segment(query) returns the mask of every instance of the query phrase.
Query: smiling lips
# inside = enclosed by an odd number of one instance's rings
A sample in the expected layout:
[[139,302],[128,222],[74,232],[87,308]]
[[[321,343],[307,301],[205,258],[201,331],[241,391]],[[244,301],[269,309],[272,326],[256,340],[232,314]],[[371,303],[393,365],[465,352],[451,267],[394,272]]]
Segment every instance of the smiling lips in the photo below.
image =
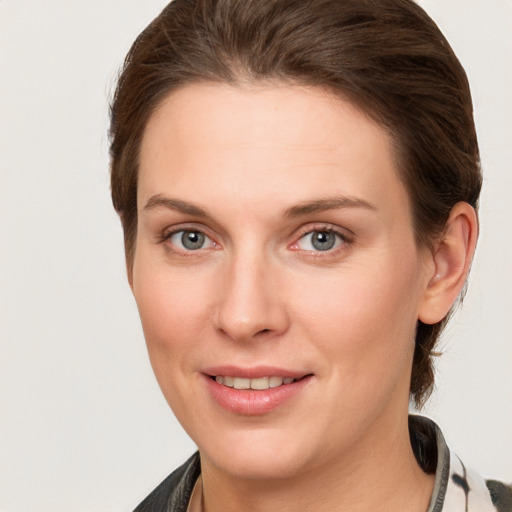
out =
[[215,378],[216,382],[224,386],[240,390],[266,390],[271,388],[275,388],[280,386],[293,383],[296,379],[289,377],[279,377],[279,376],[252,378],[254,379],[228,376],[217,376]]
[[203,375],[205,383],[210,395],[218,405],[229,412],[244,415],[259,415],[268,413],[280,406],[305,390],[313,378],[313,374],[297,374],[293,376],[289,375],[284,376],[274,369],[244,370],[237,370],[226,368]]

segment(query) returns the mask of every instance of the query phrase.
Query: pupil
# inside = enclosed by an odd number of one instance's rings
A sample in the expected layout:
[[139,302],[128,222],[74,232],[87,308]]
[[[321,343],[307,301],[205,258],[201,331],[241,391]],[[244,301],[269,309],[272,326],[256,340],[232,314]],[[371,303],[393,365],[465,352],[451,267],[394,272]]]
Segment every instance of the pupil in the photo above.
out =
[[312,244],[315,249],[322,251],[328,250],[334,247],[335,243],[335,237],[333,233],[327,232],[314,232],[312,238]]
[[191,250],[196,250],[201,248],[204,243],[205,235],[201,233],[192,231],[185,231],[181,238],[182,243],[185,248]]

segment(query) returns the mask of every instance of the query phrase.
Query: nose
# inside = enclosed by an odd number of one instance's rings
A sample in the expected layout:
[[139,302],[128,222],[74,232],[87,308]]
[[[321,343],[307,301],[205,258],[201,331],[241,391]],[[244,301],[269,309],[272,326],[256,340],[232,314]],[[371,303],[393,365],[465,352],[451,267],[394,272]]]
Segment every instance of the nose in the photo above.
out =
[[279,269],[265,261],[262,257],[245,257],[241,255],[231,261],[223,276],[223,281],[219,289],[216,318],[217,328],[226,336],[235,341],[249,341],[262,338],[270,338],[282,334],[288,329],[289,321],[283,293],[279,286]]

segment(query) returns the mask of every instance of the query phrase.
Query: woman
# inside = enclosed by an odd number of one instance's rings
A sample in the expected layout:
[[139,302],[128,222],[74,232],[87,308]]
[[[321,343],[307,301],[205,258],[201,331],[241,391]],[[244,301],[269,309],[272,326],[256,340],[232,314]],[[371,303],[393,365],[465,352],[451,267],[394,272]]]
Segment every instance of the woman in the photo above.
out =
[[412,511],[511,510],[511,488],[471,473],[448,449],[437,426],[425,418],[407,415],[410,397],[421,406],[433,386],[432,358],[435,344],[465,283],[476,244],[478,226],[476,210],[482,180],[469,89],[463,69],[437,27],[420,8],[408,0],[306,1],[174,0],[137,39],[127,57],[112,106],[112,198],[123,223],[129,281],[139,309],[153,369],[168,403],[200,450],[147,497],[136,510],[216,511],[243,510],[407,510]]

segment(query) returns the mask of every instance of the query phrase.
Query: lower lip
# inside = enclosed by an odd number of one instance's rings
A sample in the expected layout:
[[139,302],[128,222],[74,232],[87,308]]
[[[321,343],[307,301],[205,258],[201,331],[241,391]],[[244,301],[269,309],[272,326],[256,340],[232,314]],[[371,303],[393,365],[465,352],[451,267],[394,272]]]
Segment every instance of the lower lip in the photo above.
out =
[[228,387],[218,383],[209,376],[204,375],[204,379],[209,392],[216,402],[225,409],[238,414],[249,415],[258,415],[267,413],[277,408],[302,391],[308,384],[313,376],[307,376],[295,382],[264,390],[240,390]]

